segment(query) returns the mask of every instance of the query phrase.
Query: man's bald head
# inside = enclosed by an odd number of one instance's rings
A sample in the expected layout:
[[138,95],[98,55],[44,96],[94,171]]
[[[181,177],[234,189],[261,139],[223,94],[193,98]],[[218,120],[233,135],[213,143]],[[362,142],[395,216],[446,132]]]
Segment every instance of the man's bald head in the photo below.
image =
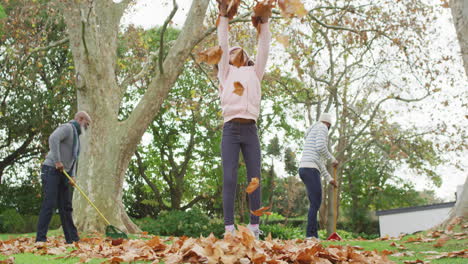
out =
[[87,112],[83,111],[80,111],[75,114],[74,120],[76,120],[80,125],[81,126],[85,128],[86,131],[88,127],[91,123],[91,118]]

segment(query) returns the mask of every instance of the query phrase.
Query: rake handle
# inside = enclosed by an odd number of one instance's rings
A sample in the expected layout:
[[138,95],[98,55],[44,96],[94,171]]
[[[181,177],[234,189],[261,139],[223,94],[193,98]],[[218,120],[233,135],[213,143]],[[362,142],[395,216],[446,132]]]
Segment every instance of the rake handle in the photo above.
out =
[[64,169],[63,171],[62,171],[65,175],[70,181],[73,185],[86,199],[89,203],[89,204],[93,206],[94,208],[99,214],[102,218],[107,224],[109,226],[111,225],[109,221],[106,218],[94,204],[89,198],[83,191],[69,175]]
[[[338,195],[337,187],[333,188],[335,206],[334,211],[334,232],[336,232],[337,221],[338,207],[338,198],[337,193]],[[335,182],[337,182],[337,169],[335,166],[333,169],[333,174]]]

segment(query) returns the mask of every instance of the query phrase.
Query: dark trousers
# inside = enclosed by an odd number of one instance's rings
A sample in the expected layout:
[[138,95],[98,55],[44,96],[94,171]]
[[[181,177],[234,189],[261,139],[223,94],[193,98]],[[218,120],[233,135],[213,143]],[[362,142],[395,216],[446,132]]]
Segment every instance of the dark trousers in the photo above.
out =
[[310,204],[308,215],[308,221],[306,231],[306,237],[314,237],[318,238],[318,229],[317,214],[321,204],[322,198],[322,189],[321,184],[320,173],[318,169],[312,168],[299,168],[299,176],[306,186],[308,197]]
[[[224,124],[221,147],[223,171],[223,208],[225,225],[230,225],[234,224],[234,205],[235,201],[239,161],[239,153],[242,151],[247,170],[247,176],[249,183],[253,177],[261,178],[261,160],[260,145],[258,137],[256,124],[254,122],[245,124],[229,121]],[[261,202],[261,191],[259,186],[254,192],[249,195],[249,206],[252,211],[259,209]],[[259,217],[251,214],[250,221],[251,224],[259,224]]]
[[78,234],[72,218],[72,197],[71,186],[68,179],[65,175],[53,167],[49,166],[43,165],[41,169],[41,176],[43,192],[43,198],[42,205],[39,217],[36,239],[36,241],[47,241],[47,234],[49,225],[53,214],[56,208],[58,207],[62,226],[66,242],[71,243],[79,240]]

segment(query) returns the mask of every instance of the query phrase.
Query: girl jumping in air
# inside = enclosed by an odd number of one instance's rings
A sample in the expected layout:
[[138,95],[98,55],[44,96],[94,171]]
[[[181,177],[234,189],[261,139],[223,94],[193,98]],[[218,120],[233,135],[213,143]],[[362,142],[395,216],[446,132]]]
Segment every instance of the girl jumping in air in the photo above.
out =
[[[240,47],[229,47],[228,19],[228,0],[221,0],[219,4],[220,15],[218,27],[218,40],[222,51],[222,55],[218,65],[219,92],[224,122],[221,147],[223,171],[223,202],[224,220],[226,232],[235,233],[234,221],[234,205],[237,181],[239,160],[239,152],[242,151],[247,170],[248,181],[255,177],[261,179],[261,154],[256,122],[260,113],[261,90],[261,81],[263,77],[269,53],[271,37],[269,26],[269,16],[256,17],[259,22],[258,50],[255,62],[251,60],[248,54]],[[251,211],[259,209],[261,202],[261,192],[260,187],[249,195],[249,205]],[[248,227],[258,240],[260,232],[258,216],[251,215]]]

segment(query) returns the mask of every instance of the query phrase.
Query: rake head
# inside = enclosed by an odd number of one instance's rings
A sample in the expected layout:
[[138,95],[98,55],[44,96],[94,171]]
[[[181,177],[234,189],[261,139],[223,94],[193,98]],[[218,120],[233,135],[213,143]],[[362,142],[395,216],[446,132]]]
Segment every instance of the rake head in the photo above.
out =
[[121,238],[128,239],[128,238],[127,234],[116,227],[111,225],[110,225],[106,227],[106,236],[114,239]]

